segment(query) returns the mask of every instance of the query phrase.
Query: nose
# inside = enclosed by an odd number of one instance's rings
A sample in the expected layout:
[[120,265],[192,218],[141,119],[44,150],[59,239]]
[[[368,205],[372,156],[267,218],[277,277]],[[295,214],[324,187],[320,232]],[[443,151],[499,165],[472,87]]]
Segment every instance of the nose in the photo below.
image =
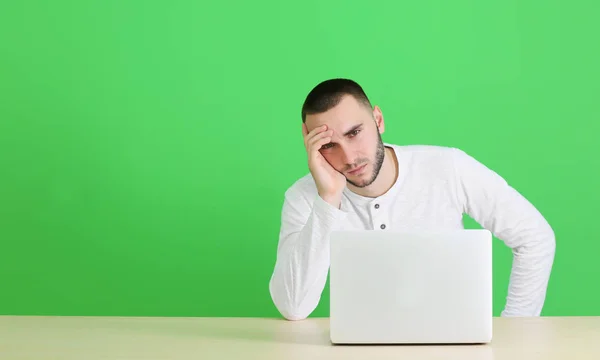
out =
[[340,144],[339,148],[341,160],[346,165],[352,165],[353,163],[353,157],[352,157],[350,148],[346,145]]

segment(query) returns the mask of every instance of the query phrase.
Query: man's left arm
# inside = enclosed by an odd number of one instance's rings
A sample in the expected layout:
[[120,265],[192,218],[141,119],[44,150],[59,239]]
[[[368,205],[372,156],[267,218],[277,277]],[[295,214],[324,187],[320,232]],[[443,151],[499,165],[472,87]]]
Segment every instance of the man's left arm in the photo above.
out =
[[543,216],[528,200],[512,187],[499,175],[461,150],[453,148],[453,156],[456,173],[458,200],[467,214],[512,249],[513,260],[506,305],[501,315],[506,317],[511,316],[540,316],[546,297],[546,292],[555,254],[555,236],[553,230]]

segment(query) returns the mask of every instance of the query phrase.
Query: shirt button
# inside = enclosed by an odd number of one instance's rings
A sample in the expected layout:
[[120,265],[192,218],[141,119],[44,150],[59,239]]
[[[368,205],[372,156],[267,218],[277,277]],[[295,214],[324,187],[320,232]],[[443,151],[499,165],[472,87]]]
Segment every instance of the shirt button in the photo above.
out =
[[387,228],[386,227],[386,225],[385,224],[381,224],[380,228],[383,229]]
[[375,204],[374,206],[376,210],[377,209],[379,208],[379,204]]

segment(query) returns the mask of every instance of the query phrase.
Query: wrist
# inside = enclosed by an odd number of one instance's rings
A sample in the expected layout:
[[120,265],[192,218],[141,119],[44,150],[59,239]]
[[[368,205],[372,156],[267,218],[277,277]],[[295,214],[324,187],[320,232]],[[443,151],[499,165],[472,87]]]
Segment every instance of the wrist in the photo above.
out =
[[325,195],[320,195],[323,200],[328,203],[334,207],[338,209],[340,209],[341,203],[341,194],[323,194]]

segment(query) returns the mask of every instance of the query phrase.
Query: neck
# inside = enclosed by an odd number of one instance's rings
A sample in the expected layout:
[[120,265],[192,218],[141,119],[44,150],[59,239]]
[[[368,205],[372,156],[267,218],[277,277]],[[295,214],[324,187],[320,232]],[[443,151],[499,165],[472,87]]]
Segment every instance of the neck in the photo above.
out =
[[351,184],[346,185],[352,192],[365,197],[378,197],[386,193],[393,186],[397,179],[398,175],[398,163],[393,149],[385,146],[384,159],[380,171],[375,181],[367,187],[362,188],[358,188]]

